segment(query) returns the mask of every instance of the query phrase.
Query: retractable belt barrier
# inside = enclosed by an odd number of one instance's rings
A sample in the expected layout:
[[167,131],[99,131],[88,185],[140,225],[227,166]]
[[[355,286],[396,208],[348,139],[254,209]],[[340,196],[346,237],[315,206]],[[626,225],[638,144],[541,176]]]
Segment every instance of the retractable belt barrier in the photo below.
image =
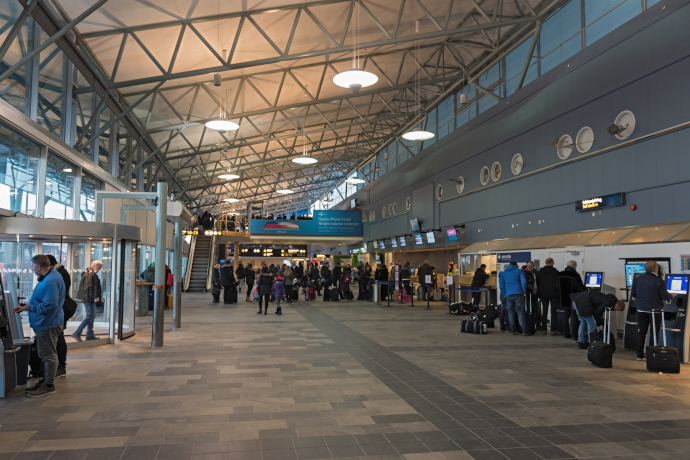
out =
[[465,292],[474,293],[483,293],[487,294],[485,299],[487,308],[490,304],[490,287],[484,287],[456,288],[452,286],[448,285],[447,287],[449,291],[449,295],[448,297],[449,301],[448,305],[449,311],[448,313],[450,314],[451,308],[451,299],[450,292],[453,291]]

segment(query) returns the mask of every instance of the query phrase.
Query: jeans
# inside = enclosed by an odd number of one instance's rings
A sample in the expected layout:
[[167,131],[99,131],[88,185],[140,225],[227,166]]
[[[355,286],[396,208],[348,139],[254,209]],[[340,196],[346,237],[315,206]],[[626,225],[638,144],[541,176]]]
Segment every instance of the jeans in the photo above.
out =
[[58,368],[58,359],[56,347],[57,345],[57,339],[63,328],[62,325],[54,328],[42,331],[36,331],[36,340],[38,356],[42,360],[44,367],[44,380],[47,385],[52,385]]
[[241,292],[241,289],[244,283],[244,281],[243,279],[239,279],[238,282],[237,286],[238,290],[238,292]]
[[513,331],[517,331],[517,326],[515,323],[515,313],[517,310],[518,319],[520,328],[524,331],[525,329],[525,295],[510,295],[506,297],[508,305],[508,318],[510,327]]
[[587,317],[581,317],[579,313],[576,308],[575,311],[580,320],[580,323],[578,331],[578,342],[583,344],[589,341],[590,334],[596,332],[596,321],[593,316]]
[[[638,331],[637,352],[638,356],[642,356],[645,353],[646,337],[648,329],[652,323],[652,313],[637,311]],[[661,347],[663,344],[663,338],[659,337],[659,332],[661,325],[661,313],[654,313],[654,323],[656,327],[652,332],[657,338],[657,342]],[[652,337],[650,344],[654,344],[654,340]]]
[[560,298],[542,298],[540,299],[542,306],[542,330],[546,331],[547,325],[547,319],[550,306],[550,310],[551,324],[550,329],[552,331],[557,331],[557,317],[558,315],[556,310],[559,306],[560,302]]
[[93,330],[93,325],[95,317],[95,313],[96,303],[84,303],[85,313],[85,317],[81,323],[76,330],[74,334],[80,335],[85,327],[86,329],[86,337],[91,338],[95,337]]
[[431,285],[427,285],[425,284],[421,286],[423,291],[422,290],[423,295],[422,296],[422,300],[427,301],[429,297],[429,294]]

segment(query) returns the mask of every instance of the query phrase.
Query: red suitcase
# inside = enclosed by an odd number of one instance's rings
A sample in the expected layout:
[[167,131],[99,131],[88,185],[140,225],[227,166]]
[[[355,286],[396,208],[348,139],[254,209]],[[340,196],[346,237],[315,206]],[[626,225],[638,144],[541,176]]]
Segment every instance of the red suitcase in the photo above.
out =
[[308,287],[308,291],[307,296],[308,300],[314,300],[316,299],[316,295],[315,288],[313,287]]

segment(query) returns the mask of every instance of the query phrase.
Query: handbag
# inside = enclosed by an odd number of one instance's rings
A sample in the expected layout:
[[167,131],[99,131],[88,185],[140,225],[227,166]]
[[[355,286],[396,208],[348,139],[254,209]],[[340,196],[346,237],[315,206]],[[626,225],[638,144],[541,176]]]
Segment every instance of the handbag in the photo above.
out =
[[63,309],[64,319],[65,322],[72,318],[75,314],[77,309],[77,303],[66,293],[65,298],[63,305]]
[[258,290],[258,286],[254,286],[251,291],[251,295],[253,295],[254,300],[259,300]]

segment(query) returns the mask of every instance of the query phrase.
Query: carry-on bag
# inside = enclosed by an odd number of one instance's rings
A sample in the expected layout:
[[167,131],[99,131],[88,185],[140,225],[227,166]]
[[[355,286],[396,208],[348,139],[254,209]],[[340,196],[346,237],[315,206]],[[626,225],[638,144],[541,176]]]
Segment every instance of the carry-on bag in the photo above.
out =
[[291,298],[292,301],[296,301],[299,300],[299,290],[297,289],[293,289],[290,294]]
[[339,300],[340,296],[338,288],[334,287],[332,288],[330,288],[330,294],[329,292],[330,300],[336,301]]
[[680,373],[680,360],[677,348],[667,347],[664,320],[664,310],[660,309],[661,314],[662,328],[660,332],[663,336],[664,342],[664,346],[658,346],[656,334],[655,316],[653,311],[652,318],[653,325],[652,334],[654,338],[654,346],[647,346],[646,353],[647,369],[652,372],[673,373]]
[[212,291],[213,302],[215,303],[219,302],[220,293],[220,289],[218,288],[213,288]]
[[607,308],[604,314],[604,328],[603,335],[606,339],[606,342],[596,341],[589,344],[587,357],[590,362],[596,366],[602,368],[612,368],[612,357],[614,350],[614,346],[608,342],[609,340],[610,330],[611,310]]
[[468,318],[470,319],[462,320],[461,325],[461,332],[479,334],[487,334],[487,326],[485,322],[479,320],[476,313],[471,313]]
[[487,324],[487,327],[494,327],[494,321],[499,318],[499,313],[495,306],[489,305],[482,310],[476,313],[479,319]]
[[309,286],[307,289],[307,296],[308,300],[312,300],[312,301],[316,299],[316,292],[314,287],[313,286]]
[[[589,336],[589,343],[596,342],[596,341],[603,342],[604,340],[604,335],[602,331],[595,331],[594,333],[590,333]],[[613,346],[613,351],[615,354],[616,350],[615,338],[614,336],[610,331],[609,334],[609,342],[607,342]]]

